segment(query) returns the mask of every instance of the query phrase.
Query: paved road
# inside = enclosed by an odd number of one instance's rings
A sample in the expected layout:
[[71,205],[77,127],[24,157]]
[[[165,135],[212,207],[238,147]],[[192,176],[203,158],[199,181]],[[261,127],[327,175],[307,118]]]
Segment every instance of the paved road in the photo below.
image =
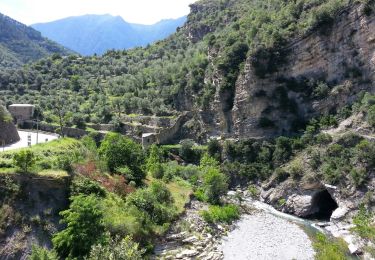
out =
[[[24,131],[19,130],[18,132],[21,139],[19,142],[9,145],[4,147],[0,146],[0,152],[10,150],[27,147],[28,145],[28,135],[32,136],[31,137],[31,145],[35,145],[37,142],[37,133],[35,132]],[[40,133],[38,135],[38,143],[42,143],[57,139],[59,135],[54,134]]]

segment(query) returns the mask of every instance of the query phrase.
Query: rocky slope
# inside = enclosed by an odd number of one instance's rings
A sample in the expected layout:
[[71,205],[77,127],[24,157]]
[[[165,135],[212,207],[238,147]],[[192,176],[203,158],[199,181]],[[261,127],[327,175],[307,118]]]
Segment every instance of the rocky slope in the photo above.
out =
[[[266,183],[262,185],[261,199],[284,212],[305,218],[316,219],[329,222],[322,225],[336,237],[341,237],[348,243],[351,253],[360,254],[364,253],[366,246],[375,246],[366,240],[359,238],[353,231],[353,220],[356,216],[360,207],[365,206],[371,212],[375,212],[375,172],[371,163],[374,159],[374,154],[368,150],[371,157],[367,169],[363,163],[367,160],[364,156],[351,153],[353,158],[358,155],[359,159],[345,159],[344,165],[350,165],[350,167],[338,168],[340,177],[334,181],[329,181],[326,177],[327,161],[321,159],[315,167],[314,162],[316,154],[320,154],[320,158],[324,157],[333,147],[348,147],[352,149],[363,145],[367,147],[374,147],[375,137],[374,129],[367,124],[363,114],[355,114],[340,123],[336,128],[322,131],[332,136],[332,142],[324,145],[315,146],[305,150],[298,154],[281,168],[292,173],[290,177],[280,181],[276,180],[275,175]],[[357,182],[353,181],[356,177],[355,171],[363,166],[363,179]],[[338,151],[330,156],[329,160],[338,155]]]
[[[375,14],[366,15],[362,4],[353,4],[338,12],[332,24],[319,27],[301,38],[294,39],[281,48],[271,49],[264,53],[254,53],[247,58],[242,72],[236,82],[233,99],[233,108],[228,110],[223,107],[223,102],[226,98],[227,93],[222,93],[219,86],[222,78],[218,70],[214,77],[205,79],[212,82],[216,87],[215,101],[208,111],[201,111],[201,119],[205,124],[205,129],[214,134],[222,134],[233,137],[259,137],[286,134],[294,131],[296,126],[316,115],[338,111],[342,107],[352,102],[360,91],[364,90],[375,93],[375,65]],[[192,39],[202,38],[202,34],[209,32],[208,28],[202,28],[197,32],[192,30],[189,34]],[[325,95],[317,94],[319,83],[323,83],[327,88]],[[211,47],[209,57],[214,58],[216,53]],[[200,8],[193,8],[192,11],[199,12]]]
[[41,36],[40,32],[37,31],[30,27],[18,22],[7,16],[0,14],[0,67],[6,68],[17,67],[21,66],[23,64],[34,61],[46,57],[55,53],[62,55],[72,54],[72,52],[65,48]]
[[68,204],[68,179],[58,179],[28,175],[11,175],[13,176],[1,175],[0,181],[0,259],[28,259],[32,245],[36,244],[51,248],[51,235],[63,227],[59,223],[59,212],[67,208]]
[[13,120],[11,116],[8,111],[4,107],[0,105],[0,145],[5,145],[9,144],[14,143],[20,140],[17,130],[14,124],[13,125]]

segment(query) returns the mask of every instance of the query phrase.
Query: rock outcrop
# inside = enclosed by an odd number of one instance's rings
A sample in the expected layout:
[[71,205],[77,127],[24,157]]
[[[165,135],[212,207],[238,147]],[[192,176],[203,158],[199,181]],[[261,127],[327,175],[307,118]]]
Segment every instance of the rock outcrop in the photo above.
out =
[[[328,25],[322,30],[321,26],[300,38],[295,39],[281,49],[271,49],[264,52],[254,54],[247,58],[243,71],[237,79],[232,108],[224,107],[223,100],[228,100],[227,93],[220,92],[221,75],[219,71],[214,72],[212,77],[204,80],[216,86],[215,100],[209,108],[201,112],[205,128],[210,135],[225,135],[229,137],[250,138],[269,137],[294,132],[298,127],[311,118],[323,113],[331,113],[338,110],[342,107],[353,102],[361,91],[375,92],[375,34],[375,14],[366,15],[361,4],[353,4],[338,13],[332,25]],[[326,94],[320,96],[315,93],[319,83],[325,83],[328,89]],[[215,56],[215,51],[212,47],[209,51],[209,58],[211,63]],[[206,34],[208,30],[203,30],[199,33],[193,33],[195,38],[202,38],[201,34]]]
[[6,111],[4,107],[0,106],[0,145],[7,145],[13,143],[14,143],[20,140],[17,129],[13,123],[12,119],[8,112]]

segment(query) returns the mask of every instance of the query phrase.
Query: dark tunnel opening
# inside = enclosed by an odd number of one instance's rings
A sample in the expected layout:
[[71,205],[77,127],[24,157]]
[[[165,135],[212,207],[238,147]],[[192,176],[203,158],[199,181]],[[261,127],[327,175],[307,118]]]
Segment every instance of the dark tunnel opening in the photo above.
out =
[[311,219],[324,220],[329,221],[332,214],[334,210],[338,208],[338,205],[331,195],[327,190],[324,190],[319,192],[314,196],[312,208],[315,209],[315,213],[311,215],[307,216],[307,218]]

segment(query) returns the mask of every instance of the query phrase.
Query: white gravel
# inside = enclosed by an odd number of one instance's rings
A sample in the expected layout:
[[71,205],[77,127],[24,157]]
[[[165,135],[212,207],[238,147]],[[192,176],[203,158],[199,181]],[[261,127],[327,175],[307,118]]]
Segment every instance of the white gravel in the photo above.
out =
[[[32,136],[31,137],[31,145],[35,145],[37,142],[37,133],[35,132],[25,131],[21,131],[19,130],[18,132],[21,139],[19,142],[9,145],[4,147],[0,146],[0,152],[10,150],[27,147],[28,145],[28,135]],[[43,133],[39,132],[38,137],[38,143],[42,143],[54,140],[58,138],[58,134],[53,134]]]
[[289,221],[263,211],[259,211],[251,215],[246,215],[237,223],[237,227],[229,233],[228,237],[225,237],[221,246],[224,254],[224,260],[246,260],[250,259],[259,260],[290,260],[294,259],[301,260],[310,260],[314,259],[314,252],[311,241],[305,232],[297,225]]

